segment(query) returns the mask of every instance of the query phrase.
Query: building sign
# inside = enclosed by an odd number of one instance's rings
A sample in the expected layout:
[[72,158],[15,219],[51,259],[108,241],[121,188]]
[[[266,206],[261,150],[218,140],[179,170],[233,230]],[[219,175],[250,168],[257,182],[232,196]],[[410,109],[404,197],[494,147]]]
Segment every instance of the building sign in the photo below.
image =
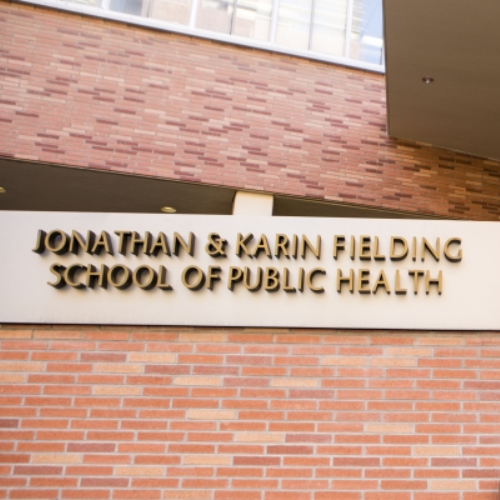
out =
[[159,325],[416,329],[500,329],[499,293],[500,271],[500,224],[483,222],[222,216],[1,212],[0,217],[0,321],[22,323],[127,324]]

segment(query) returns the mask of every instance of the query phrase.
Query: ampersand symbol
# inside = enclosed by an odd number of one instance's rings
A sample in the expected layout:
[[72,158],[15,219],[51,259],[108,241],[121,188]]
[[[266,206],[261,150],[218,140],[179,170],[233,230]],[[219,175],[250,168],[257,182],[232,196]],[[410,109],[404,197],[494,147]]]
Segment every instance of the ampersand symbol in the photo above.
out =
[[227,243],[227,240],[221,238],[218,233],[210,233],[208,237],[209,242],[205,248],[206,252],[211,256],[216,258],[219,257],[226,257],[226,254],[224,248]]

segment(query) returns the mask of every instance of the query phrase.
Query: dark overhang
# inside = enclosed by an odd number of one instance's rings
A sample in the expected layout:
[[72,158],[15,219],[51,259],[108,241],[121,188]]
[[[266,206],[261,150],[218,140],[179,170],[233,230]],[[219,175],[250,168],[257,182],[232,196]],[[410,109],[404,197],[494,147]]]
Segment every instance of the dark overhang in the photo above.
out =
[[[5,193],[0,193],[0,210],[130,213],[161,213],[161,207],[165,206],[174,207],[179,214],[199,214],[228,215],[232,213],[232,204],[237,189],[228,187],[131,175],[28,161],[0,158],[0,186],[5,188]],[[390,218],[405,218],[418,219],[435,217],[412,213],[337,203],[326,201],[280,195],[274,195],[274,216],[339,217]]]
[[384,11],[388,113],[388,132],[390,136],[421,142],[482,157],[500,159],[500,1],[493,0],[384,0]]

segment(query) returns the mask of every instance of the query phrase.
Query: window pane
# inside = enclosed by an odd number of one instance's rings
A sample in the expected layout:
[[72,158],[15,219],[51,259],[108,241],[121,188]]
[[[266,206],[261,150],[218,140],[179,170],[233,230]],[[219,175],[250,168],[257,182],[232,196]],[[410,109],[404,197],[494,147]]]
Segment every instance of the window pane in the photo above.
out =
[[312,0],[280,0],[276,38],[276,42],[281,45],[298,49],[307,50],[309,47],[309,42],[311,15]]
[[170,22],[187,25],[189,22],[191,6],[192,0],[152,0],[149,17]]
[[134,15],[143,16],[147,15],[147,1],[139,0],[111,0],[110,6],[110,10],[116,11],[122,13]]
[[229,34],[231,30],[231,23],[233,10],[234,0],[201,0],[198,12],[197,27],[203,29]]
[[347,0],[315,0],[313,23],[313,31],[311,43],[311,49],[315,51],[337,56],[344,56],[345,32],[347,20]]
[[382,0],[354,0],[354,6],[353,23],[351,37],[351,49],[350,58],[376,64],[382,64],[383,32]]
[[237,4],[232,34],[263,41],[269,40],[270,23],[272,7],[272,0],[237,0]]

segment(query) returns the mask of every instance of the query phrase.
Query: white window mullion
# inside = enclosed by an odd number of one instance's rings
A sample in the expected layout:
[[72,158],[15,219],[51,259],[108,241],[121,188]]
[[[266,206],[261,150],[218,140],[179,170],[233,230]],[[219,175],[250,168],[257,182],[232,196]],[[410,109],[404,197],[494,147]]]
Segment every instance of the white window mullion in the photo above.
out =
[[238,2],[237,0],[233,0],[233,9],[231,19],[230,30],[230,34],[232,35],[234,31],[235,20],[236,16],[236,11]]
[[192,0],[190,16],[189,23],[189,27],[191,28],[195,28],[196,26],[197,13],[198,13],[199,0]]
[[273,3],[271,17],[270,33],[269,42],[275,45],[276,41],[276,36],[278,19],[279,7],[279,0],[273,0]]
[[347,20],[346,25],[345,38],[344,57],[349,59],[350,55],[351,35],[353,19],[354,9],[354,0],[348,0],[347,13]]
[[308,50],[312,50],[312,41],[314,25],[315,7],[315,0],[312,0],[311,5],[311,13],[310,22],[309,37]]
[[109,10],[110,6],[110,4],[111,0],[102,0],[101,4],[101,8],[104,10]]

